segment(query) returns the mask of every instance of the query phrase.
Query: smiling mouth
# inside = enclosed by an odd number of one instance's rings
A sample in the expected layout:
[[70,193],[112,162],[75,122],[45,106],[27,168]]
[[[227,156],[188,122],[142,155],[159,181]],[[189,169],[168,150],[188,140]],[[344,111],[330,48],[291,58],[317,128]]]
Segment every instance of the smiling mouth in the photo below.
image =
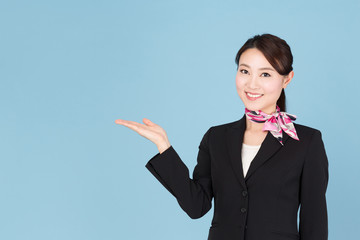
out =
[[245,92],[248,99],[251,100],[255,100],[263,96],[265,94],[254,94],[247,92]]

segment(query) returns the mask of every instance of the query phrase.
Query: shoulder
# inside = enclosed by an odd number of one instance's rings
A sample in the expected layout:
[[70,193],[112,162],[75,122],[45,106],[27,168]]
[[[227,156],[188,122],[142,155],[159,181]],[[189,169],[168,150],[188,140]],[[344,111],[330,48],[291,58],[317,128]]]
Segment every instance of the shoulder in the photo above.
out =
[[[316,137],[321,138],[322,134],[321,130],[317,128],[306,125],[293,122],[296,131],[299,138],[305,140],[304,142],[308,142],[314,137]],[[213,132],[210,134],[214,134],[218,136],[219,136],[227,131],[227,129],[235,128],[239,127],[239,126],[241,119],[239,120],[233,121],[220,124],[211,126],[208,130],[207,132]]]
[[[316,128],[301,124],[294,122],[293,123],[295,128],[300,134],[305,135],[312,135],[316,132],[321,133],[321,130]],[[210,129],[212,129],[212,131],[224,131],[228,128],[235,127],[240,123],[240,120],[236,120],[236,121],[229,122],[221,124],[211,126]]]
[[235,121],[223,123],[222,124],[212,125],[208,130],[208,132],[212,132],[212,134],[216,134],[216,135],[220,134],[224,134],[227,130],[227,129],[235,127],[239,125],[240,124],[240,120],[237,120]]
[[240,120],[235,120],[237,121],[228,122],[216,125],[211,126],[211,128],[215,130],[216,131],[221,131],[226,129],[230,127],[234,127],[238,125],[240,122]]
[[312,127],[306,125],[300,124],[293,122],[295,128],[299,138],[305,138],[310,139],[317,135],[321,137],[322,133],[320,129]]

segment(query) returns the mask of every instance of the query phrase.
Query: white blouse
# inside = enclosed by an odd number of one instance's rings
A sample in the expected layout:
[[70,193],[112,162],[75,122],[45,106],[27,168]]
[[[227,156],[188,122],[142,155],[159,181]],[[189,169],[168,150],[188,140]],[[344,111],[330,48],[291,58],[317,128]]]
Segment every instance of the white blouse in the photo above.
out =
[[241,154],[242,162],[244,177],[245,177],[248,170],[252,161],[260,148],[261,145],[248,145],[243,143],[242,145],[242,149]]

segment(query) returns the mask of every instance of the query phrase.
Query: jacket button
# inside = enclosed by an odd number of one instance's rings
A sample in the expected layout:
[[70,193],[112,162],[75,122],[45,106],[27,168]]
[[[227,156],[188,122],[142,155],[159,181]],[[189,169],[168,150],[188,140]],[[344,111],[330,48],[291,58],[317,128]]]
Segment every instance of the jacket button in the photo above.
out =
[[245,208],[241,208],[241,212],[244,213],[248,210]]
[[248,193],[247,191],[243,191],[242,194],[245,198],[246,197]]

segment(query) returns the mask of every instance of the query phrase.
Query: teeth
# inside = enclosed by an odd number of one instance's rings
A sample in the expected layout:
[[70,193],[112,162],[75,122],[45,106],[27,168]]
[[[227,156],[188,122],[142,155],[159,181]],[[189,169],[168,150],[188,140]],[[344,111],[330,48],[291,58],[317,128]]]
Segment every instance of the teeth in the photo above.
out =
[[249,93],[247,93],[248,96],[253,97],[257,97],[261,96],[261,94],[259,95],[253,95]]

